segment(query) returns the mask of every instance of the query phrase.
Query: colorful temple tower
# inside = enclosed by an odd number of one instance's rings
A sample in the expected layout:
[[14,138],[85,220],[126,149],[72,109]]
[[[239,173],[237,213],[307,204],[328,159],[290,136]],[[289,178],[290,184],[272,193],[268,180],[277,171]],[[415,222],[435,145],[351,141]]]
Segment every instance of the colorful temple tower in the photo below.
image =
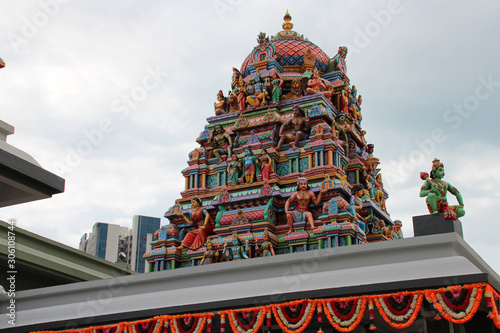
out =
[[218,91],[213,115],[207,118],[207,124],[196,140],[199,146],[189,153],[188,167],[181,171],[186,181],[180,198],[164,215],[171,222],[156,233],[152,251],[144,255],[152,272],[220,261],[246,259],[262,255],[282,254],[389,240],[402,237],[387,212],[385,204],[389,194],[384,190],[378,159],[373,154],[373,144],[368,144],[362,126],[362,99],[348,77],[346,64],[347,48],[343,45],[332,58],[302,35],[294,31],[289,12],[284,17],[283,30],[270,37],[261,32],[257,38],[257,44],[245,59],[240,69],[233,68],[231,87],[226,96],[222,90]]

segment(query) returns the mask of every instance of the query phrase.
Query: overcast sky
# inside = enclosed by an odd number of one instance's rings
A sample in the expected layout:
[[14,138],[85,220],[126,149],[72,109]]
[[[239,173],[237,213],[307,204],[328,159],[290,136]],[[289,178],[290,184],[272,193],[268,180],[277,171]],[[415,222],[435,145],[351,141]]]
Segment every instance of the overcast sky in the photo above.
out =
[[[422,3],[415,1],[251,1],[229,0],[205,1],[39,1],[5,2],[0,13],[0,55],[7,65],[0,73],[0,118],[17,129],[7,142],[29,153],[45,168],[66,180],[66,191],[49,199],[1,209],[0,219],[17,219],[18,226],[77,248],[80,237],[90,230],[96,221],[131,227],[134,214],[162,217],[185,187],[181,169],[186,167],[188,153],[197,146],[195,140],[211,115],[218,90],[229,91],[233,66],[238,68],[256,44],[256,38],[260,31],[273,35],[280,31],[286,9],[291,13],[294,28],[333,57],[340,45],[348,45],[347,68],[349,78],[363,97],[363,125],[368,142],[375,144],[375,154],[380,160],[385,187],[390,195],[386,205],[392,218],[403,220],[405,236],[412,236],[412,216],[427,214],[425,199],[419,197],[421,171],[429,172],[433,158],[438,157],[445,165],[445,179],[457,187],[464,197],[466,214],[462,219],[465,239],[496,271],[500,272],[497,209],[500,205],[500,152],[498,129],[500,121],[500,43],[500,3],[496,1],[447,1]],[[449,194],[449,203],[456,204],[455,198]]]

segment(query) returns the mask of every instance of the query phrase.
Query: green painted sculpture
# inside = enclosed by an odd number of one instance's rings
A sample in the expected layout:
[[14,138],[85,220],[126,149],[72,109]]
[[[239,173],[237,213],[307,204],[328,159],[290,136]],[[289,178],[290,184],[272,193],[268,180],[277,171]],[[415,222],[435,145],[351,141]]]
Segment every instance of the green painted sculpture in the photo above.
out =
[[[433,161],[432,169],[429,176],[425,171],[420,174],[421,179],[425,181],[420,191],[420,197],[426,197],[427,206],[431,214],[436,215],[442,212],[445,214],[445,219],[456,219],[465,215],[464,205],[462,197],[459,191],[449,183],[442,180],[445,174],[444,171],[444,165],[436,157]],[[447,198],[447,191],[454,195],[455,195],[459,204],[458,206],[448,205]]]

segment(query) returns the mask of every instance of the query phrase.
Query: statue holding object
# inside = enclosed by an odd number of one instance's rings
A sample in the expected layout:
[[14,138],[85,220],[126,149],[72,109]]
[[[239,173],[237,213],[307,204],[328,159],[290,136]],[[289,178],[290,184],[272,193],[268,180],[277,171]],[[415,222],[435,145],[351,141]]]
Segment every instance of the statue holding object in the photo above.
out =
[[258,160],[256,156],[254,156],[250,148],[246,148],[245,151],[245,157],[243,157],[242,162],[244,166],[245,170],[245,179],[246,183],[253,183],[257,167],[258,167]]
[[248,255],[246,250],[249,246],[242,246],[239,239],[238,235],[235,230],[235,232],[233,232],[232,242],[232,246],[230,251],[231,255],[231,260],[234,261],[245,259],[248,259]]
[[[426,197],[427,206],[431,214],[436,215],[442,211],[445,215],[445,219],[456,219],[465,215],[464,205],[462,197],[459,191],[449,183],[442,180],[445,174],[444,171],[444,165],[436,157],[433,161],[433,166],[429,176],[425,171],[420,174],[421,179],[425,181],[420,191],[420,197]],[[447,198],[447,191],[456,196],[459,206],[448,205]]]
[[[315,205],[319,205],[322,199],[322,194],[326,192],[326,189],[322,189],[317,197],[309,188],[307,179],[303,177],[298,177],[298,187],[296,192],[286,201],[285,206],[285,210],[287,221],[289,228],[287,235],[294,232],[293,222],[308,221],[311,227],[311,229],[315,230],[314,219],[312,214],[309,210],[309,206],[312,201]],[[294,211],[289,211],[290,206],[295,200],[297,204]]]

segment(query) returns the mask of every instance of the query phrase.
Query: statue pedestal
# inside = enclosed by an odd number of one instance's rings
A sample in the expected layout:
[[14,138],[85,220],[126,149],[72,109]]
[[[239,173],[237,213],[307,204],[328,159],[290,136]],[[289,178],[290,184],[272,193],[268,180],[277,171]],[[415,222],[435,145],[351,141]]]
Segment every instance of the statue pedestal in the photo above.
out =
[[414,237],[445,233],[455,232],[463,238],[462,224],[460,220],[454,220],[444,219],[444,212],[436,215],[427,215],[417,216],[413,217],[413,221]]

